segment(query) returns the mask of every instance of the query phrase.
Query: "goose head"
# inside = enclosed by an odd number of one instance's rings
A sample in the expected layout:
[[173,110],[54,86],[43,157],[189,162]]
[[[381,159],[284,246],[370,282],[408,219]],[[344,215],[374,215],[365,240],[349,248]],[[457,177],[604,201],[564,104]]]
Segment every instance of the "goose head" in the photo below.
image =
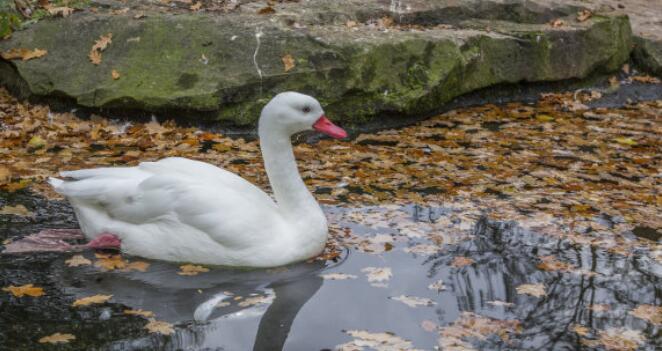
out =
[[288,137],[296,133],[304,131],[313,130],[323,133],[333,138],[343,138],[347,137],[346,131],[334,124],[324,116],[324,112],[319,102],[314,98],[310,96],[294,92],[285,92],[277,95],[263,108],[259,122],[259,133],[267,132],[283,134]]

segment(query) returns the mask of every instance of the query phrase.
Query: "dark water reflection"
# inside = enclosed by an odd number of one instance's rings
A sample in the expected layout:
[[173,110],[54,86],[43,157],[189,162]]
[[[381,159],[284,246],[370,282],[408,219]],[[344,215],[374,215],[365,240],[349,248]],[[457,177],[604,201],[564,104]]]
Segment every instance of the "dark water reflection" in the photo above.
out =
[[[572,328],[576,323],[588,327],[592,332],[621,327],[640,331],[646,339],[639,349],[652,350],[660,347],[661,328],[627,313],[640,304],[660,305],[662,301],[662,267],[642,251],[626,257],[587,246],[581,247],[524,230],[513,223],[498,223],[482,219],[475,222],[472,239],[447,245],[435,255],[407,253],[402,248],[428,242],[426,237],[395,241],[392,250],[378,254],[349,249],[336,264],[303,263],[272,270],[244,270],[216,269],[194,276],[179,276],[178,265],[152,261],[147,272],[102,272],[91,266],[72,268],[63,263],[71,255],[43,254],[28,256],[0,256],[0,286],[31,284],[45,287],[47,295],[39,298],[15,298],[2,291],[0,299],[0,349],[15,350],[53,349],[106,350],[311,350],[331,349],[352,339],[343,330],[387,331],[411,342],[418,349],[432,350],[437,346],[439,333],[421,328],[421,322],[428,319],[443,327],[452,323],[464,312],[469,311],[498,320],[519,320],[522,330],[507,343],[495,336],[467,339],[476,349],[567,350],[586,349]],[[168,336],[150,334],[142,327],[147,323],[143,317],[123,315],[122,311],[129,308],[153,311],[157,319],[175,324],[175,334]],[[447,209],[399,208],[413,225],[434,222],[448,214]],[[549,272],[538,269],[539,257],[553,254],[560,260],[575,266],[577,272]],[[393,277],[380,287],[371,286],[362,270],[367,267],[390,267]],[[97,307],[72,308],[73,299],[96,294],[113,294],[111,302]],[[342,224],[358,235],[395,234],[395,229],[370,227],[356,220]],[[77,339],[69,344],[51,346],[38,344],[35,340],[55,332],[75,334]],[[543,283],[548,294],[540,298],[516,293],[518,285]],[[431,306],[410,307],[391,298],[400,295],[428,298],[437,303]],[[320,274],[341,273],[355,275],[353,280],[323,280]],[[462,267],[453,267],[451,263],[456,256],[471,257],[475,263]],[[348,209],[326,208],[331,217],[338,218]],[[432,290],[427,287],[440,279],[446,286],[446,290]],[[264,303],[241,304],[251,297]],[[513,305],[494,305],[492,301],[503,301]],[[20,230],[25,234],[32,226],[28,224]],[[601,312],[591,306],[604,305]]]

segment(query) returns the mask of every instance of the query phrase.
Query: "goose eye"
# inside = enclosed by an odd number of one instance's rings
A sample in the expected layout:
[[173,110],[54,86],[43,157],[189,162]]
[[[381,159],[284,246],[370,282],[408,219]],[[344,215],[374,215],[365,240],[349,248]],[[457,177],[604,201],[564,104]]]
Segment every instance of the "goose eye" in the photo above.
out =
[[309,113],[311,111],[310,107],[306,106],[302,108],[302,111],[305,113]]

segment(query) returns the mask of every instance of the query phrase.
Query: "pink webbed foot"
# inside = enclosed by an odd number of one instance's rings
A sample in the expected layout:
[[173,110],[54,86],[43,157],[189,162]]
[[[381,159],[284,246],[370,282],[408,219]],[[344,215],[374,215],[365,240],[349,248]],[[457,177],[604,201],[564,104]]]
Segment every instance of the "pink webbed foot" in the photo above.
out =
[[110,233],[102,233],[94,239],[89,242],[86,246],[93,249],[110,249],[119,250],[121,246],[121,239],[117,235]]
[[14,253],[45,252],[64,252],[79,251],[85,248],[81,245],[72,244],[67,241],[73,242],[84,239],[83,233],[77,229],[44,229],[38,233],[32,234],[17,240],[6,244],[4,254]]

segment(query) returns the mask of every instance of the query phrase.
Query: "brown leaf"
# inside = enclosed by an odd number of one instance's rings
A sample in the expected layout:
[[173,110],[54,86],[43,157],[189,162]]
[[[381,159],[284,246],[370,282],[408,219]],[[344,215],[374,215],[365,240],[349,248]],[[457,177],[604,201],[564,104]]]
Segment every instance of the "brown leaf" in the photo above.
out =
[[15,286],[11,285],[8,287],[2,288],[3,291],[9,292],[13,295],[17,297],[21,297],[25,295],[35,297],[43,296],[44,294],[43,288],[33,286],[33,284],[27,284],[20,286]]
[[555,19],[549,24],[554,28],[558,28],[562,27],[565,23],[563,20],[559,19]]
[[124,310],[123,313],[127,315],[137,315],[142,316],[148,318],[154,317],[154,313],[150,311],[146,311],[141,309],[134,310],[136,309],[127,309],[129,310]]
[[152,319],[145,326],[144,328],[148,330],[151,333],[156,333],[164,335],[169,335],[175,332],[174,331],[173,325],[167,322],[163,321],[159,321]]
[[39,343],[48,343],[52,344],[63,343],[69,343],[69,341],[77,339],[74,335],[70,334],[62,334],[58,332],[51,335],[43,337],[38,340]]
[[546,287],[542,284],[523,284],[515,288],[516,289],[518,294],[526,294],[531,295],[537,297],[541,297],[546,295],[545,288]]
[[83,256],[81,255],[74,255],[69,259],[64,262],[70,267],[75,267],[83,265],[90,265],[91,261]]
[[107,33],[105,36],[103,35],[98,39],[92,47],[90,52],[88,56],[90,60],[93,64],[97,65],[101,63],[101,52],[105,50],[108,46],[108,45],[112,43],[112,33]]
[[97,65],[101,63],[101,54],[100,52],[96,50],[91,50],[88,56],[88,57],[93,64]]
[[586,9],[579,11],[577,14],[577,19],[579,22],[583,22],[592,17],[592,12],[587,9]]
[[636,317],[647,321],[653,324],[658,325],[662,324],[662,306],[646,305],[639,305],[633,310],[628,313]]
[[176,274],[190,276],[196,275],[203,272],[207,272],[210,270],[209,269],[199,265],[186,264],[188,265],[184,265],[180,266],[181,271]]
[[456,268],[462,267],[468,265],[470,265],[474,263],[474,260],[470,258],[461,256],[458,256],[454,258],[451,264],[454,267],[458,267]]
[[576,333],[581,336],[585,336],[589,334],[589,329],[586,327],[578,324],[574,324],[572,328],[572,330]]
[[294,68],[295,67],[295,63],[294,58],[289,54],[287,54],[282,57],[282,61],[284,66],[284,71],[287,72]]
[[120,78],[120,73],[118,71],[114,70],[112,70],[111,75],[112,79],[115,80],[116,80]]
[[25,61],[32,59],[43,57],[47,54],[47,50],[40,49],[36,49],[32,50],[23,48],[14,48],[7,51],[0,53],[0,56],[6,60],[21,59]]
[[201,9],[202,5],[202,3],[198,1],[194,4],[190,6],[190,10],[195,11],[197,11]]
[[95,296],[91,296],[83,298],[77,299],[73,304],[74,307],[91,305],[92,304],[101,304],[106,302],[111,299],[113,295],[93,295]]
[[68,7],[64,6],[66,7],[49,7],[48,10],[49,14],[55,16],[59,15],[63,17],[67,17],[75,11],[75,9]]
[[259,9],[257,13],[261,15],[272,14],[276,12],[274,8],[271,6],[267,6],[260,9]]
[[35,213],[33,213],[27,209],[24,205],[20,204],[15,206],[10,206],[8,205],[1,208],[0,209],[0,215],[13,215],[27,217],[33,217]]

